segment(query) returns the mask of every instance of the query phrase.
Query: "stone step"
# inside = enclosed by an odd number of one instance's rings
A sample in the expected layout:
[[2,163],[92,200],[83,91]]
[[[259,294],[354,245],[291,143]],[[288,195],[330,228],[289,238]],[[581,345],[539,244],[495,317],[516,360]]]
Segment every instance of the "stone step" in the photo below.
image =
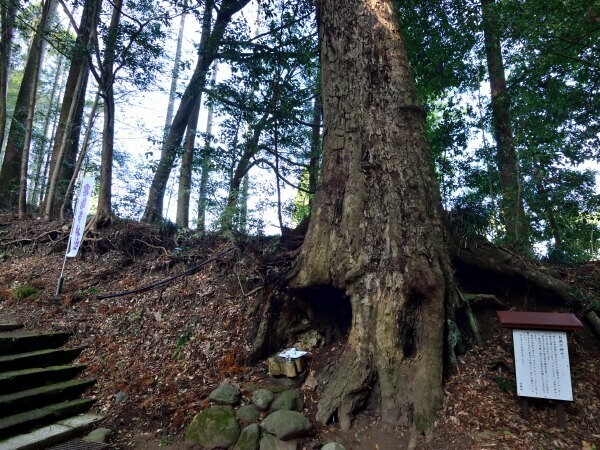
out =
[[68,364],[72,362],[83,351],[83,347],[77,347],[79,348],[41,350],[37,351],[19,354],[0,356],[0,373],[10,371],[21,370],[31,368],[40,368]]
[[54,349],[63,346],[71,336],[71,333],[61,332],[42,333],[36,332],[7,332],[5,333],[0,333],[0,355],[9,355],[30,352],[47,349]]
[[60,403],[2,418],[0,418],[0,440],[8,438],[17,434],[50,424],[87,411],[96,400],[91,399],[79,399]]
[[16,330],[23,328],[24,325],[21,323],[0,323],[0,332],[6,332]]
[[0,417],[4,417],[14,415],[29,410],[53,404],[60,401],[72,400],[77,398],[89,387],[95,384],[95,379],[89,379],[87,380],[71,380],[9,394],[0,396]]
[[0,442],[0,449],[5,450],[24,450],[48,448],[54,445],[84,434],[97,424],[103,420],[103,416],[92,414],[83,414],[77,416],[71,417],[43,427],[31,432],[12,437],[6,440]]
[[2,373],[0,373],[0,395],[8,394],[33,388],[39,386],[66,381],[75,377],[87,366],[80,364],[78,365],[64,365],[20,370]]
[[109,448],[109,445],[104,443],[91,442],[84,439],[75,439],[57,445],[49,448],[48,450],[105,450]]

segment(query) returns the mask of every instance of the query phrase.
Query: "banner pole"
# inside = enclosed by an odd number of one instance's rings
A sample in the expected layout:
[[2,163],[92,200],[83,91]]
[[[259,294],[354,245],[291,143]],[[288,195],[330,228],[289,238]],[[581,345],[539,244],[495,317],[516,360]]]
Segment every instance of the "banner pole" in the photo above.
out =
[[[90,206],[90,201],[93,184],[93,178],[88,178],[84,177],[81,182],[80,188],[77,200],[73,221],[61,270],[57,283],[55,298],[61,293],[63,282],[63,278],[67,257],[76,257],[85,232],[85,226],[88,213]],[[73,243],[73,248],[70,247]]]
[[58,296],[61,292],[63,284],[63,276],[66,264],[67,256],[71,241],[71,237],[70,235],[67,244],[67,250],[65,253],[61,270],[57,283],[55,294],[55,297],[59,297]]

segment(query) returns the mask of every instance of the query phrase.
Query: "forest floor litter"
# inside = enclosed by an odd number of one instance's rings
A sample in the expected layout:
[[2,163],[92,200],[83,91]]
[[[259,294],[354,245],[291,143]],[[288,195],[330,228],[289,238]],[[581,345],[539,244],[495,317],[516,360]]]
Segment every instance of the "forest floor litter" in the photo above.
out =
[[[165,236],[158,227],[123,222],[101,232],[88,233],[81,255],[67,261],[62,294],[53,298],[62,263],[68,229],[59,222],[19,221],[0,215],[0,322],[21,321],[27,329],[70,331],[73,335],[69,345],[86,347],[78,361],[89,366],[81,377],[95,377],[98,383],[86,394],[97,399],[93,410],[108,417],[103,425],[117,431],[111,443],[114,448],[186,448],[183,431],[197,413],[208,405],[208,394],[224,381],[240,386],[261,381],[266,377],[266,360],[250,366],[252,345],[268,290],[264,281],[276,279],[292,262],[296,251],[285,248],[277,238],[246,238],[242,249],[226,253],[233,243],[215,236],[195,237],[191,234]],[[313,423],[315,434],[304,446],[308,450],[336,440],[349,449],[402,449],[411,439],[418,449],[532,449],[537,448],[600,449],[600,342],[588,331],[571,333],[569,340],[574,401],[567,405],[567,428],[557,428],[554,404],[549,401],[531,401],[529,422],[521,417],[515,386],[511,333],[497,325],[493,308],[477,312],[485,324],[485,345],[472,348],[459,358],[457,373],[444,382],[445,400],[437,421],[428,436],[412,435],[408,429],[382,429],[376,408],[365,410],[349,432],[342,432],[335,423],[323,427]],[[600,294],[600,263],[594,262],[563,272],[567,282],[585,277],[595,298]],[[223,255],[190,274],[144,292],[112,298],[98,298],[98,294],[124,292],[171,277],[224,251]],[[339,349],[342,343],[334,342],[315,350],[308,370],[314,370]],[[313,419],[317,396],[313,385],[303,386],[306,414]]]

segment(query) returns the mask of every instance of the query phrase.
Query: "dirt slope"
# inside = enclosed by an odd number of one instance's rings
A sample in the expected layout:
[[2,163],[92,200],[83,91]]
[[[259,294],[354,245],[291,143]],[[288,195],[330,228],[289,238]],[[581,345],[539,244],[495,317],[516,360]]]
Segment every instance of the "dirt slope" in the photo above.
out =
[[[171,277],[233,247],[232,243],[220,238],[169,234],[169,230],[132,223],[122,223],[99,233],[89,233],[79,257],[67,261],[62,295],[53,297],[66,245],[68,228],[59,223],[17,222],[10,216],[0,216],[0,321],[19,320],[29,329],[66,330],[73,332],[72,344],[88,346],[79,361],[89,365],[83,376],[94,376],[99,381],[91,393],[97,398],[96,411],[108,416],[107,425],[117,431],[114,448],[149,448],[170,444],[170,448],[185,448],[181,430],[205,404],[209,392],[225,379],[241,384],[264,377],[265,364],[249,365],[250,352],[269,289],[264,283],[275,278],[292,260],[294,252],[279,246],[277,238],[262,238],[245,242],[190,274],[148,291],[112,298],[98,298],[98,294],[127,291]],[[545,448],[600,449],[600,353],[598,343],[587,330],[571,336],[570,350],[575,401],[567,406],[568,422],[566,430],[557,429],[553,406],[548,402],[534,402],[530,408],[531,418],[528,423],[519,416],[518,399],[512,388],[514,384],[510,333],[496,326],[492,308],[484,308],[477,313],[485,327],[486,345],[471,350],[459,359],[459,373],[445,383],[446,397],[442,412],[430,436],[412,436],[408,430],[379,430],[376,408],[360,416],[353,431],[342,434],[335,425],[320,427],[306,448],[319,448],[319,444],[335,439],[352,449],[399,449],[412,439],[419,449],[441,449],[461,447],[465,449],[496,448],[516,449]],[[332,353],[334,345],[315,351],[314,368]],[[317,393],[305,389],[308,409],[314,408]],[[594,279],[598,265],[588,265],[582,272]],[[25,286],[36,292],[28,295]]]

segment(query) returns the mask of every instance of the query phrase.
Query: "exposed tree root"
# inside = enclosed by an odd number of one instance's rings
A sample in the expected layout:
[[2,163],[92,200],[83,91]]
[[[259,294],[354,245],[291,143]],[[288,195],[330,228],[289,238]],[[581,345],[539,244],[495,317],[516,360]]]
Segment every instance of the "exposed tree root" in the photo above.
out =
[[[60,230],[51,230],[43,233],[36,237],[30,238],[29,237],[12,240],[0,240],[0,246],[4,246],[8,247],[13,246],[17,244],[28,244],[40,242],[56,242],[64,240],[68,235],[64,233]],[[53,236],[59,238],[57,239],[53,239]]]
[[490,303],[499,307],[505,308],[508,306],[498,299],[496,295],[484,294],[477,294],[463,293],[464,298],[468,303],[472,305],[478,303]]
[[547,292],[561,300],[566,301],[571,300],[571,290],[568,284],[561,280],[541,265],[528,258],[519,255],[504,247],[498,247],[486,242],[479,242],[475,244],[470,244],[465,247],[454,246],[451,250],[451,256],[455,262],[493,273],[517,277],[540,290]]
[[337,418],[342,429],[346,431],[350,428],[354,414],[363,407],[371,391],[375,378],[372,363],[365,355],[359,355],[347,345],[340,358],[330,360],[324,371],[319,375],[320,398],[316,418],[321,423],[325,424]]
[[479,330],[479,326],[477,320],[472,311],[470,303],[466,296],[457,288],[456,290],[458,295],[460,299],[460,306],[464,311],[466,315],[469,326],[474,338],[476,345],[481,346],[483,342]]

